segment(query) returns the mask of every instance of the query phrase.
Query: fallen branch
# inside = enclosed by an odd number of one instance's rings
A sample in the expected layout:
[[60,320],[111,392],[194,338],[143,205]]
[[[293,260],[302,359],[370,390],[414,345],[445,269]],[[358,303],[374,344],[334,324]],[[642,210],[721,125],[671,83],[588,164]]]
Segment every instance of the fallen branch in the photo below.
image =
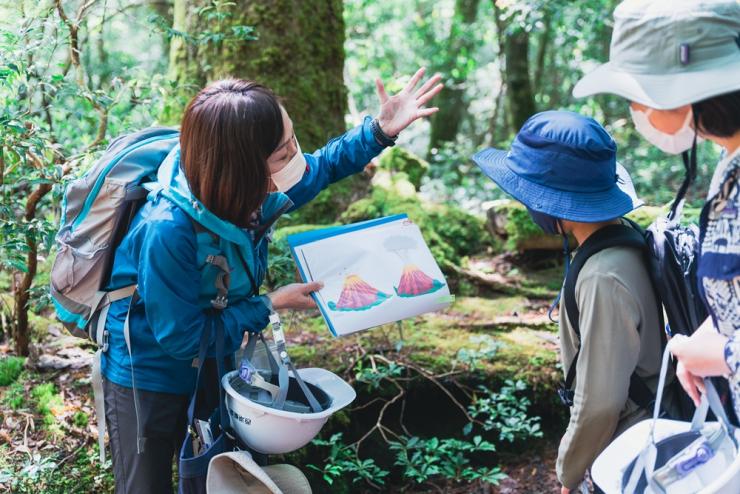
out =
[[528,288],[510,282],[502,281],[502,277],[498,275],[488,275],[467,270],[450,263],[446,263],[444,267],[453,271],[457,274],[469,280],[478,285],[489,288],[496,292],[508,295],[521,295],[526,297],[538,299],[543,297],[541,291]]

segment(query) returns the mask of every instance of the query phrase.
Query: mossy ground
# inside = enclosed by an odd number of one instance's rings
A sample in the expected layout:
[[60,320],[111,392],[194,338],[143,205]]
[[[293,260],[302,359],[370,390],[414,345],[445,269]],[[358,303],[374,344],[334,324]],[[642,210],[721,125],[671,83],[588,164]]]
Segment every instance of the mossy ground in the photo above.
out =
[[[541,416],[545,438],[521,444],[502,446],[495,461],[505,467],[510,462],[514,466],[533,451],[551,451],[554,438],[562,430],[565,413],[554,401],[554,388],[559,379],[555,325],[543,322],[543,313],[561,283],[562,267],[551,259],[538,263],[538,271],[515,263],[497,263],[488,258],[491,272],[502,276],[514,289],[504,296],[472,285],[462,291],[463,283],[458,281],[456,301],[446,310],[341,338],[332,337],[318,311],[283,314],[291,354],[298,367],[324,366],[353,383],[358,371],[357,360],[373,354],[441,377],[439,383],[458,394],[458,384],[473,393],[481,385],[496,391],[509,379],[527,382],[526,396],[532,401],[529,414]],[[0,449],[0,491],[9,489],[15,492],[72,492],[78,486],[85,492],[113,492],[110,463],[102,466],[97,462],[95,418],[87,370],[40,372],[28,367],[19,373],[11,372],[14,382],[0,388]],[[406,379],[405,419],[411,432],[422,437],[458,437],[465,423],[465,417],[446,395],[427,378]],[[341,431],[347,440],[355,440],[375,423],[377,410],[371,407],[336,414],[322,432],[322,436]],[[377,397],[390,397],[397,389],[384,380],[374,389],[356,382],[358,408]],[[48,336],[52,318],[33,314],[34,341],[46,341],[42,347],[54,352],[60,339]],[[323,452],[311,446],[285,459],[306,470],[308,463],[321,464]],[[457,224],[450,224],[450,230],[434,237],[454,252],[465,248],[464,241],[454,235]],[[390,460],[383,442],[373,437],[362,456]],[[315,229],[316,225],[294,225],[277,230],[274,244],[284,244],[288,234]],[[316,492],[327,492],[320,477],[310,476]],[[414,199],[413,204],[427,222],[429,213]],[[0,345],[0,357],[10,354],[10,347]],[[372,206],[385,207],[379,197],[372,199]],[[464,217],[482,230],[481,221]],[[389,412],[395,425],[398,409]],[[516,292],[516,287],[527,288],[526,294]],[[426,228],[440,228],[433,221]],[[464,396],[456,394],[464,403]]]

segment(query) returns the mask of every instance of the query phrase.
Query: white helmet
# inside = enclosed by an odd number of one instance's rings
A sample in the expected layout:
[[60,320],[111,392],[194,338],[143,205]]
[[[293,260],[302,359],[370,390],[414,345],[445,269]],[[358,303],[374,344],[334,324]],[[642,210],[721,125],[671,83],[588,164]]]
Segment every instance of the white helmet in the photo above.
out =
[[[226,404],[232,430],[249,448],[264,454],[281,454],[291,452],[304,446],[314,438],[331,415],[351,403],[357,397],[354,389],[340,377],[329,371],[319,368],[295,369],[286,351],[284,337],[278,315],[273,313],[270,317],[279,358],[275,359],[271,351],[267,350],[270,370],[256,369],[250,361],[254,352],[257,338],[250,338],[240,369],[226,374],[222,379],[222,385],[226,393]],[[259,338],[264,344],[264,337],[260,334]]]

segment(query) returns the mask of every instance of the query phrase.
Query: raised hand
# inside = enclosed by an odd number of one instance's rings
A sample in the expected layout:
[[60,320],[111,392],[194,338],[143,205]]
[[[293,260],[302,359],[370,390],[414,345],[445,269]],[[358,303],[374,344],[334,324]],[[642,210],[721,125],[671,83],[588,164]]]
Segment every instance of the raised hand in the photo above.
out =
[[425,108],[426,104],[444,88],[443,84],[439,83],[442,75],[436,74],[425,82],[419,89],[415,90],[425,72],[425,68],[420,68],[411,79],[403,90],[396,94],[389,97],[381,80],[376,78],[376,85],[378,96],[380,100],[380,109],[378,117],[378,123],[385,134],[392,137],[396,136],[417,119],[429,116],[438,111],[437,107]]

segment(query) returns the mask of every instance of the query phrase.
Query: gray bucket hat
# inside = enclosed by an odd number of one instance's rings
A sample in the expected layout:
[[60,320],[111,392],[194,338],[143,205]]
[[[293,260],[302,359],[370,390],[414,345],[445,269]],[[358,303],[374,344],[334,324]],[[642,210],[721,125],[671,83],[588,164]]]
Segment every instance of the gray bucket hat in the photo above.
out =
[[611,43],[609,61],[585,76],[578,82],[573,91],[575,98],[601,93],[612,93],[656,109],[672,109],[740,89],[740,0],[625,0],[614,11],[614,28]]

